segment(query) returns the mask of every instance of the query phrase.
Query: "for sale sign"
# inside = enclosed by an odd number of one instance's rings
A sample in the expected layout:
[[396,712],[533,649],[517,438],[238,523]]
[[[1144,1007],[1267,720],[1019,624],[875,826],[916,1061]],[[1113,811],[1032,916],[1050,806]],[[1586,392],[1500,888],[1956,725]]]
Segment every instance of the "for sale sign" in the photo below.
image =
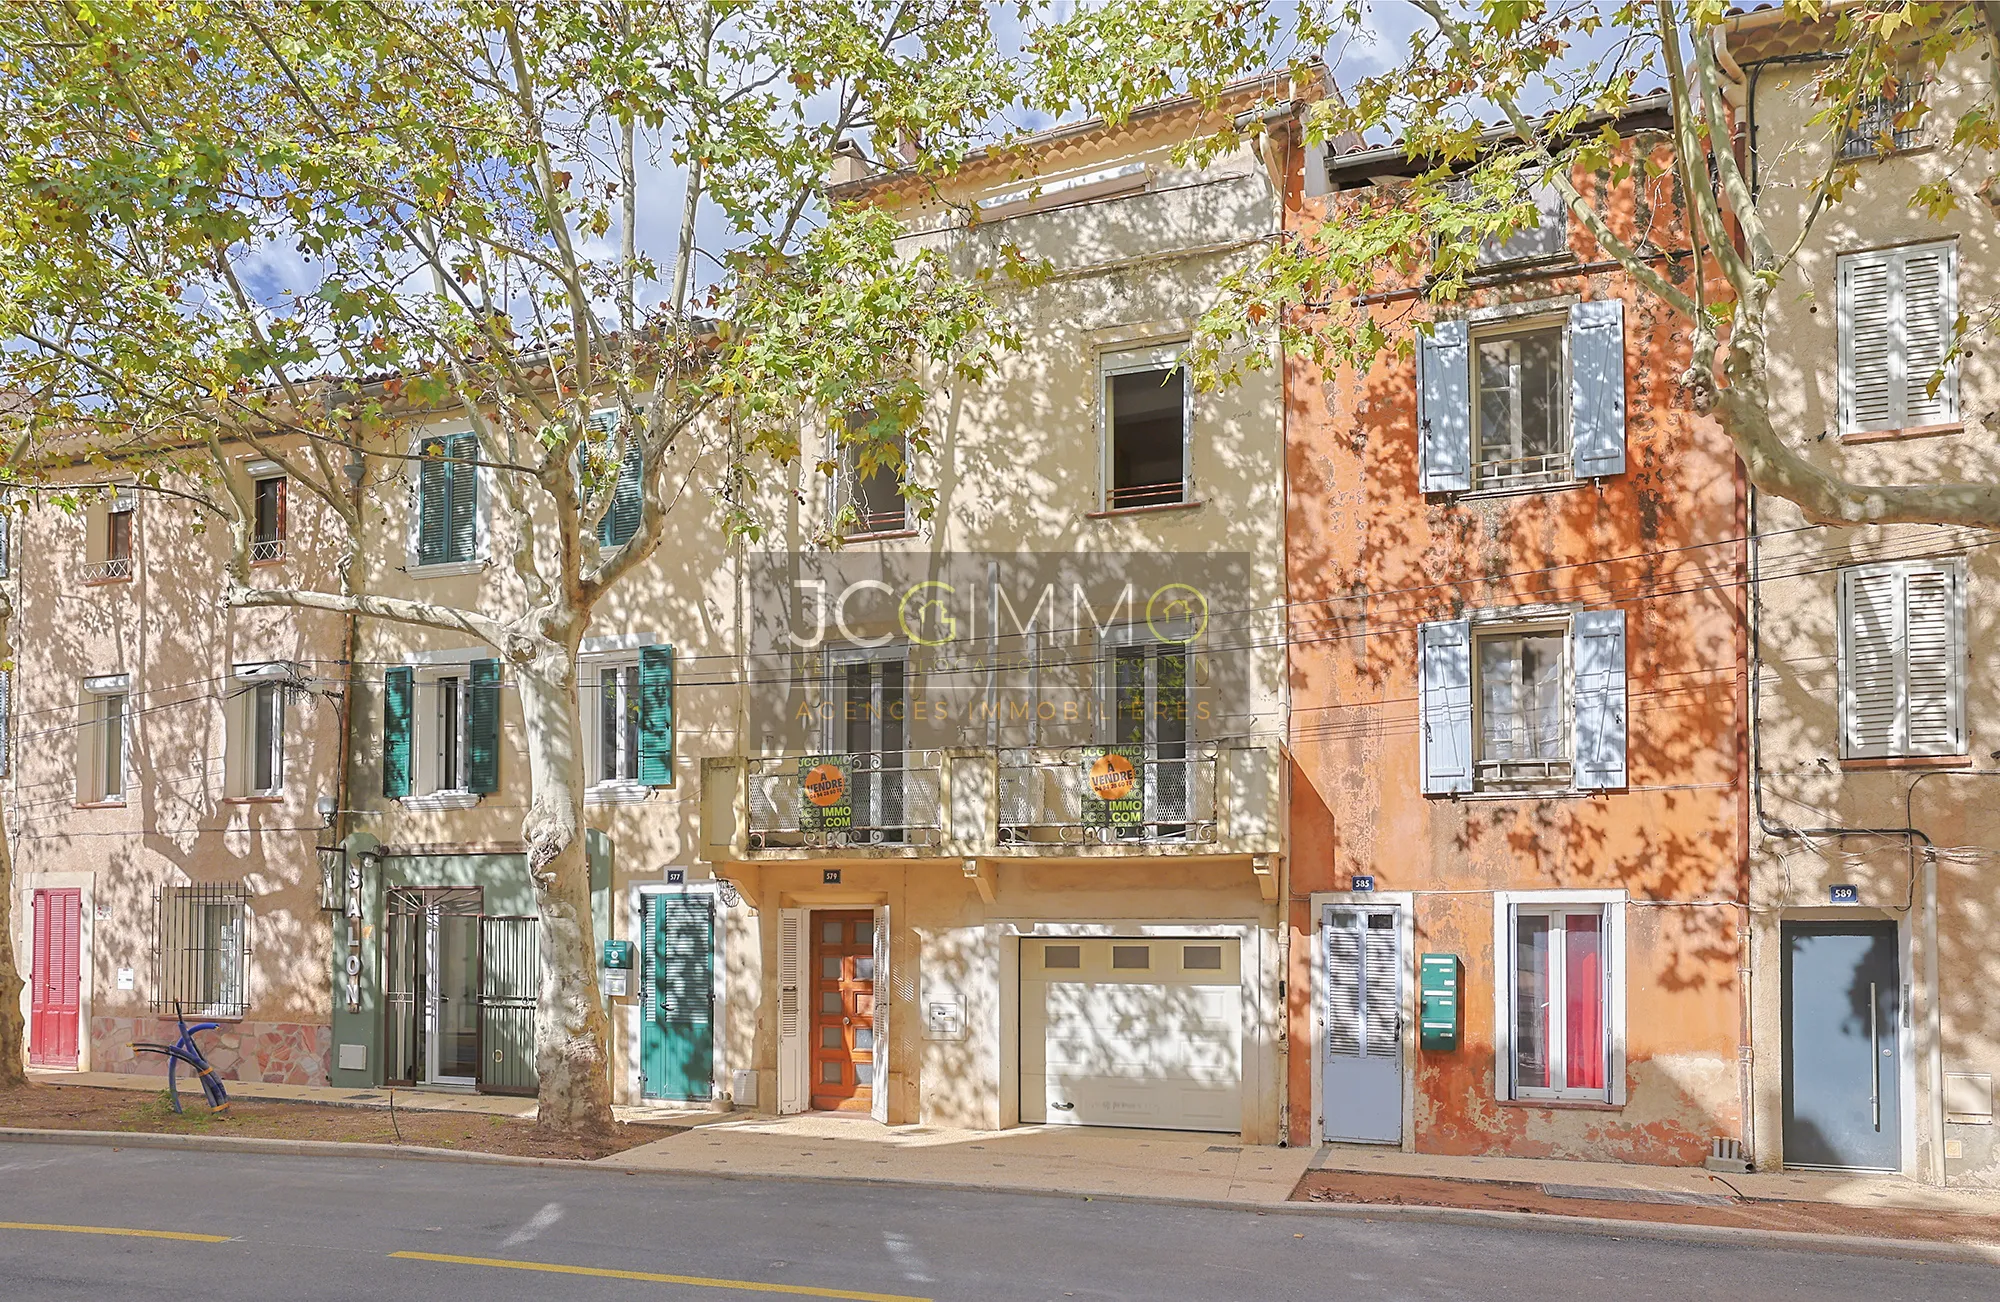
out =
[[851,780],[853,757],[848,755],[811,755],[799,759],[800,825],[802,831],[847,831],[853,827]]
[[1083,821],[1086,826],[1107,827],[1135,826],[1144,822],[1143,750],[1137,747],[1115,747],[1098,746],[1082,748]]

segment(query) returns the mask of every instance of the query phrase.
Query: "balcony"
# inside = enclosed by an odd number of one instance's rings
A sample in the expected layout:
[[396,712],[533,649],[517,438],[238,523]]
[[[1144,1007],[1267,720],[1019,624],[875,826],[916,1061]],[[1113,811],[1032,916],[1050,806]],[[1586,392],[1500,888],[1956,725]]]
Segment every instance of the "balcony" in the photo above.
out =
[[[1283,748],[1276,740],[1245,740],[1150,747],[962,748],[837,756],[791,754],[759,757],[715,757],[702,760],[702,856],[708,860],[867,857],[1009,860],[1141,855],[1270,857],[1283,853]],[[1107,751],[1116,751],[1124,762],[1106,761]]]
[[870,753],[844,756],[839,791],[824,783],[819,788],[820,807],[808,789],[809,778],[830,768],[816,763],[820,756],[764,757],[746,761],[749,850],[796,849],[837,849],[870,846],[935,846],[941,834],[943,752],[933,750]]
[[1092,768],[1103,748],[1023,749],[999,752],[998,845],[1028,847],[1168,843],[1201,844],[1216,842],[1216,748],[1215,744],[1136,747],[1130,772],[1111,775],[1128,791],[1123,800],[1096,799],[1090,792]]

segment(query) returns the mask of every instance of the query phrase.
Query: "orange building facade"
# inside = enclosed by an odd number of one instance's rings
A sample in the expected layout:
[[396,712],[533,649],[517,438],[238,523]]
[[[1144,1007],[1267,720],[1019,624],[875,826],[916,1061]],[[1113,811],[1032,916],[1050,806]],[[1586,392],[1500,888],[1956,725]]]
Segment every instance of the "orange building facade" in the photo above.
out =
[[[1544,226],[1488,249],[1465,297],[1433,308],[1412,287],[1372,293],[1361,303],[1411,348],[1358,370],[1291,361],[1286,379],[1291,726],[1287,1127],[1291,1142],[1381,1143],[1416,1152],[1695,1164],[1746,1135],[1743,543],[1744,485],[1726,436],[1686,406],[1687,323],[1606,259],[1579,220],[1546,203]],[[1667,181],[1614,181],[1609,172],[1577,179],[1611,224],[1683,285],[1695,274]],[[1306,156],[1292,222],[1303,238],[1414,170],[1395,148]],[[1665,150],[1663,106],[1638,104],[1619,123],[1634,150]]]

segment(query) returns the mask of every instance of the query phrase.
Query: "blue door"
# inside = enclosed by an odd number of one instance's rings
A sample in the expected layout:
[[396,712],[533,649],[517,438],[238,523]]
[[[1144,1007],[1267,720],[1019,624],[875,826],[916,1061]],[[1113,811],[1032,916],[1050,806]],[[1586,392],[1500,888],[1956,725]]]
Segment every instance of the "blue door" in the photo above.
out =
[[650,1099],[707,1101],[713,1094],[714,913],[709,895],[647,894],[643,896],[642,1013],[642,1095]]
[[1785,923],[1781,926],[1784,1071],[1783,1159],[1786,1166],[1893,1171],[1900,1169],[1900,1040],[1902,1007],[1895,923],[1885,922]]

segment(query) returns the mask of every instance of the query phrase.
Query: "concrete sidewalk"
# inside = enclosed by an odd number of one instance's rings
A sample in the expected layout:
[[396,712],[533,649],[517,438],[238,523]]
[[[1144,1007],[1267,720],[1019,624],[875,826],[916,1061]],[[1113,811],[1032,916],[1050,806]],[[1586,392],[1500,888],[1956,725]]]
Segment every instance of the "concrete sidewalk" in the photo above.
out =
[[1890,1210],[2000,1216],[2000,1190],[1939,1189],[1898,1176],[1788,1171],[1717,1176],[1701,1168],[1666,1167],[1580,1161],[1487,1157],[1430,1156],[1374,1147],[1325,1145],[1313,1156],[1309,1169],[1389,1176],[1676,1194],[1739,1196],[1746,1199],[1805,1202]]
[[[225,1079],[225,1088],[232,1099],[298,1102],[347,1107],[389,1109],[392,1097],[397,1110],[460,1112],[533,1120],[537,1113],[537,1101],[531,1097],[483,1094],[468,1090],[405,1087],[361,1089],[267,1083]],[[157,1093],[167,1088],[164,1075],[52,1071],[30,1068],[29,1078],[34,1083]],[[615,1106],[614,1116],[620,1121],[683,1126],[700,1125],[729,1116],[706,1109]],[[199,1090],[185,1077],[180,1084],[184,1095]]]
[[786,1118],[754,1117],[726,1118],[601,1160],[597,1164],[635,1170],[787,1177],[849,1178],[1089,1195],[1154,1195],[1281,1204],[1288,1199],[1313,1156],[1313,1151],[1239,1144],[1224,1136],[1063,1126],[1028,1126],[1002,1131],[976,1131],[927,1126],[883,1127],[864,1117],[808,1114]]

